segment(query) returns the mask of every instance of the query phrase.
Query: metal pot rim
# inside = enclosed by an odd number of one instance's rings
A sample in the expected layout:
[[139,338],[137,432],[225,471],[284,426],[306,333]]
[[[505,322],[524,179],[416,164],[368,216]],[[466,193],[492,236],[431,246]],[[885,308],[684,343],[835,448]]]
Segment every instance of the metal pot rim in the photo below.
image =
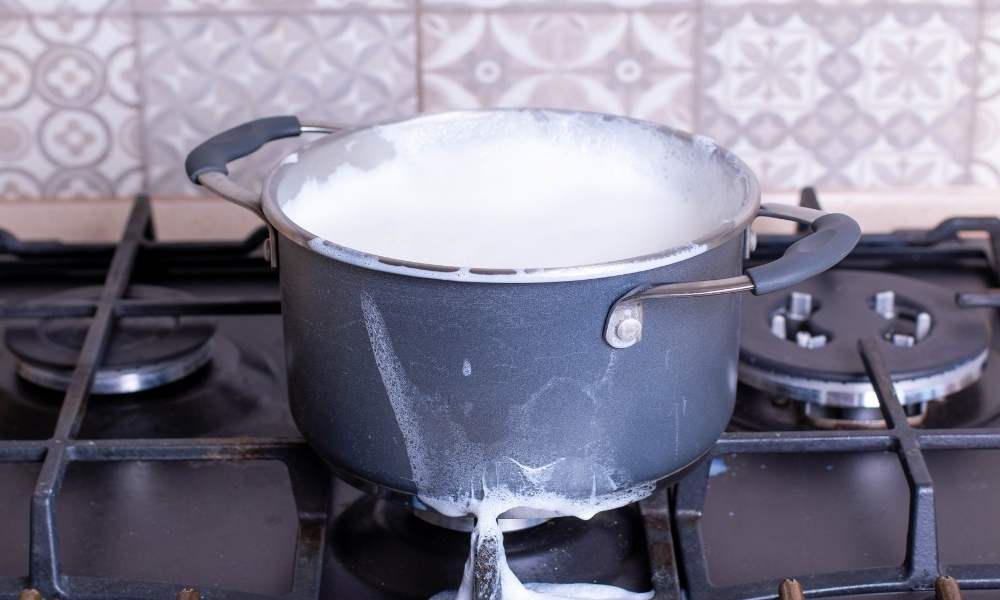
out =
[[[554,109],[490,109],[455,111],[387,120],[358,127],[341,129],[284,155],[276,168],[271,171],[265,180],[261,194],[262,212],[269,225],[288,240],[311,251],[345,263],[368,269],[416,277],[449,281],[491,283],[537,283],[571,281],[609,277],[650,270],[687,260],[722,245],[742,233],[756,217],[760,203],[759,184],[751,169],[741,160],[725,148],[717,147],[722,157],[746,175],[748,199],[733,218],[704,235],[681,246],[672,247],[652,254],[599,263],[574,266],[504,269],[418,263],[404,259],[375,255],[337,244],[313,234],[288,218],[277,201],[275,192],[286,162],[294,162],[289,157],[319,146],[335,143],[340,139],[364,129],[403,122],[465,119],[479,115],[507,111],[558,113],[567,114],[600,114]],[[694,143],[692,134],[662,125],[628,117],[614,116],[618,119],[652,127],[661,132]]]

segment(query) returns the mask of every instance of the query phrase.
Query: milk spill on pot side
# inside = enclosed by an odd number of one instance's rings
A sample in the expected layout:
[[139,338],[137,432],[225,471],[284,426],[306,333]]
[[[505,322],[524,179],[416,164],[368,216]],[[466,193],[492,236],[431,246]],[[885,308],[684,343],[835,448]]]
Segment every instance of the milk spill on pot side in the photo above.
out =
[[[411,382],[392,344],[388,328],[379,307],[367,293],[360,296],[363,316],[375,361],[402,435],[420,501],[447,516],[476,516],[463,582],[458,591],[438,594],[435,599],[471,600],[483,596],[474,594],[475,587],[492,590],[492,600],[634,600],[652,598],[652,592],[636,593],[605,585],[520,583],[507,564],[498,516],[517,507],[588,519],[597,513],[637,501],[653,492],[653,482],[625,487],[615,484],[615,470],[602,464],[595,456],[560,457],[542,461],[518,453],[522,446],[515,437],[492,447],[469,440],[464,428],[450,417],[442,401],[424,392]],[[545,388],[576,385],[583,396],[596,402],[615,365],[612,357],[606,369],[591,382],[569,382],[555,377]],[[542,389],[536,398],[528,399],[527,408],[510,416],[515,422],[510,431],[529,431],[530,404],[545,397]],[[566,490],[577,490],[571,497]]]

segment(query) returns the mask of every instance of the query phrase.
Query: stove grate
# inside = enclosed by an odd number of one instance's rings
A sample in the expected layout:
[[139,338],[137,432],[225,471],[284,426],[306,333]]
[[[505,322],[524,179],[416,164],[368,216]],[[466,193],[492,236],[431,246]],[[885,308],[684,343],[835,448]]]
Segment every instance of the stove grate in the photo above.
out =
[[[193,589],[174,584],[65,575],[59,561],[59,540],[54,511],[55,501],[71,461],[229,461],[276,460],[287,465],[298,516],[298,531],[291,592],[281,597],[290,600],[306,600],[318,598],[327,518],[328,471],[300,438],[254,438],[122,439],[85,440],[77,438],[91,392],[94,376],[103,359],[116,318],[128,316],[279,314],[279,301],[238,298],[168,302],[123,299],[140,256],[158,259],[167,256],[203,260],[205,252],[219,253],[219,245],[162,243],[154,240],[150,199],[138,196],[133,205],[120,243],[113,245],[89,244],[71,246],[48,242],[21,242],[7,232],[0,231],[0,253],[33,260],[4,263],[6,271],[27,272],[38,267],[37,260],[57,261],[70,256],[92,261],[95,269],[108,264],[102,291],[96,302],[0,304],[0,318],[93,317],[50,439],[42,440],[0,440],[0,463],[33,462],[42,464],[30,503],[30,548],[28,577],[0,577],[0,598],[28,600],[57,597],[67,600],[202,598],[265,600],[265,595],[210,588]],[[259,247],[266,233],[260,229],[244,241],[226,246],[221,254],[242,257]],[[260,258],[246,257],[247,264],[260,264]]]
[[[894,452],[900,461],[909,488],[910,498],[905,558],[902,565],[809,575],[781,581],[769,580],[714,587],[710,582],[700,528],[712,460],[706,460],[678,483],[673,496],[673,522],[675,538],[677,560],[653,565],[654,573],[665,570],[669,573],[653,580],[667,582],[657,589],[657,599],[680,600],[682,586],[689,600],[791,600],[805,596],[812,598],[866,594],[933,590],[939,600],[959,600],[960,590],[1000,590],[1000,564],[945,565],[939,558],[934,486],[922,450],[1000,449],[1000,428],[958,429],[915,429],[907,420],[876,338],[861,340],[858,349],[879,400],[882,414],[888,426],[886,430],[845,430],[726,432],[712,452],[711,458],[732,454],[855,452]],[[840,265],[848,268],[888,261],[893,265],[959,265],[968,260],[984,263],[992,273],[993,285],[1000,287],[1000,218],[951,218],[930,231],[864,235],[857,249]],[[754,260],[775,259],[797,237],[774,235],[761,238]],[[956,295],[959,305],[998,306],[1000,295],[997,291]],[[965,245],[947,245],[962,232],[977,232],[989,235],[989,251]],[[804,202],[815,201],[814,192],[808,188],[802,192]],[[662,504],[667,501],[665,496],[656,499]],[[654,561],[659,556],[651,551]]]
[[[57,317],[89,317],[93,318],[51,437],[43,440],[0,440],[0,463],[31,462],[42,464],[31,500],[29,576],[0,578],[0,600],[60,597],[67,600],[146,599],[206,599],[269,600],[263,595],[213,588],[189,589],[177,584],[69,576],[60,567],[54,505],[69,464],[75,461],[153,461],[186,460],[225,461],[278,460],[288,467],[298,514],[298,535],[292,589],[285,599],[304,600],[318,598],[327,518],[328,472],[300,438],[81,439],[77,437],[95,376],[116,319],[128,316],[280,314],[279,299],[264,300],[235,297],[164,302],[123,298],[139,260],[162,261],[207,268],[259,269],[263,261],[252,254],[267,236],[263,227],[239,243],[171,243],[155,241],[149,198],[139,197],[134,203],[119,244],[63,244],[51,242],[24,242],[0,229],[0,253],[4,274],[26,274],[44,265],[57,268],[64,262],[106,273],[102,295],[96,302],[36,303],[0,303],[0,320]],[[768,580],[721,587],[710,584],[700,529],[711,460],[707,460],[682,479],[673,490],[661,489],[641,503],[657,600],[750,600],[830,597],[879,592],[934,591],[940,600],[960,599],[960,590],[1000,590],[1000,565],[945,565],[939,560],[934,488],[924,457],[923,450],[1000,449],[1000,429],[915,429],[907,421],[876,339],[863,340],[858,347],[889,427],[885,430],[726,432],[711,454],[715,457],[730,454],[852,452],[895,452],[911,489],[905,559],[900,566],[826,573],[781,581]],[[1000,219],[956,217],[929,231],[865,235],[860,245],[841,265],[852,268],[921,267],[931,265],[987,265],[1000,288]],[[753,261],[775,259],[797,236],[761,236]],[[1000,291],[958,294],[961,306],[999,306]],[[958,233],[972,231],[989,235],[989,249],[955,243]]]

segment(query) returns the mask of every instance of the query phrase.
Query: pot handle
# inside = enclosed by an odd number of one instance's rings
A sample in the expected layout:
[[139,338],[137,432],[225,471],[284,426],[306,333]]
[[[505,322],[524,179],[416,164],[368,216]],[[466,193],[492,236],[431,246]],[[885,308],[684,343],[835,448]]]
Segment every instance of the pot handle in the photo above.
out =
[[812,231],[788,247],[780,258],[774,261],[748,269],[743,275],[720,279],[690,282],[671,283],[639,287],[628,292],[613,304],[606,319],[604,337],[608,344],[616,348],[626,348],[640,342],[642,334],[642,303],[646,300],[665,298],[705,296],[736,292],[749,291],[756,295],[771,293],[789,287],[825,271],[834,266],[850,253],[860,239],[861,231],[856,221],[846,215],[838,213],[827,213],[814,209],[790,205],[763,204],[756,216],[787,220],[810,226]]
[[264,219],[260,201],[260,195],[237,184],[228,178],[227,163],[250,154],[269,142],[279,139],[298,136],[303,133],[331,133],[341,128],[337,126],[318,124],[302,124],[296,116],[276,116],[253,120],[219,133],[200,144],[189,153],[185,161],[185,169],[188,176],[194,183],[201,185],[222,197],[253,212]]

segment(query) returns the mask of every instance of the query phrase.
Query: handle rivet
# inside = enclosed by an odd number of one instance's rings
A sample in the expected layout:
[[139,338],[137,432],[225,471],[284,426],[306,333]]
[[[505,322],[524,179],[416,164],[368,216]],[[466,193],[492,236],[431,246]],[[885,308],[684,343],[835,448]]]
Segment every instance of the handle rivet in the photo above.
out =
[[630,317],[619,322],[615,329],[616,336],[623,342],[631,342],[639,339],[642,331],[642,323],[638,318]]

